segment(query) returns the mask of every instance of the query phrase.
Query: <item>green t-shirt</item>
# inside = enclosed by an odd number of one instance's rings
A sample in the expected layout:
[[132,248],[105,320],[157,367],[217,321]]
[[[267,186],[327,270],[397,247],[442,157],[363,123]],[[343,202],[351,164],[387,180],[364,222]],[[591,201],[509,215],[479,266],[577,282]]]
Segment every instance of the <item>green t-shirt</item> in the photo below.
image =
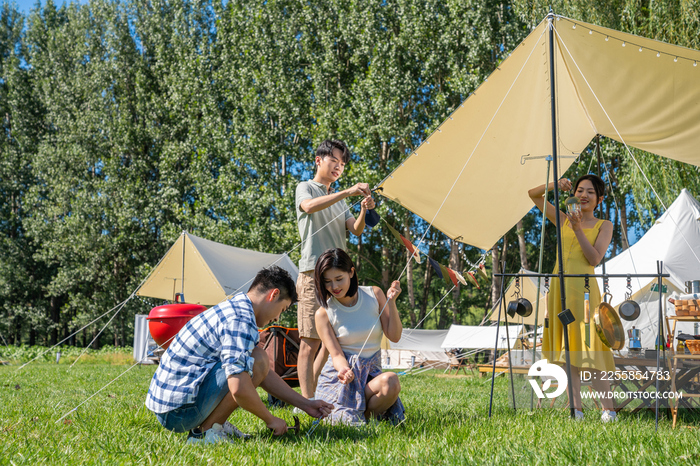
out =
[[318,257],[328,249],[336,248],[347,249],[346,240],[346,221],[354,217],[350,212],[345,200],[340,201],[322,210],[309,215],[299,207],[303,200],[320,197],[328,194],[326,186],[313,180],[297,184],[295,199],[298,227],[302,243],[299,267],[300,273],[314,270]]

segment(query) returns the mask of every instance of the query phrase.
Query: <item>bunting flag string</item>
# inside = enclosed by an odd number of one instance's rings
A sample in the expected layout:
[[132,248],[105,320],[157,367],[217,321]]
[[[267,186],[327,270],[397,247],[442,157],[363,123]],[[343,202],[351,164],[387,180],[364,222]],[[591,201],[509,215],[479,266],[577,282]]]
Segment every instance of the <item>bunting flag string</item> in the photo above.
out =
[[385,220],[385,223],[394,237],[400,242],[403,243],[406,248],[416,261],[417,263],[421,264],[421,259],[419,250],[407,239],[402,235],[387,222]]
[[470,282],[478,288],[476,289],[480,289],[480,287],[473,273],[471,271],[467,273],[467,280],[468,278]]
[[455,274],[457,279],[461,284],[466,286],[467,284],[467,282],[462,274],[454,270],[453,269],[454,274]]
[[485,269],[485,266],[483,262],[481,262],[476,269],[478,274],[487,280],[489,279],[488,275]]
[[451,269],[441,264],[440,265],[441,269],[443,277],[443,278],[448,285],[451,283],[455,286],[458,286],[459,282],[458,282],[456,277]]
[[443,276],[441,267],[439,263],[430,257],[428,257],[429,262],[440,279],[443,279]]
[[[475,275],[471,270],[463,274],[449,267],[444,266],[432,258],[426,255],[428,262],[434,270],[437,276],[445,281],[448,285],[452,283],[455,287],[461,284],[466,286],[468,282],[477,287],[477,289],[481,289]],[[389,230],[396,239],[405,246],[408,251],[419,265],[422,263],[419,250],[405,237],[401,234],[386,221],[382,217]],[[485,269],[482,256],[482,262],[477,266],[475,266],[476,274],[488,281],[488,275]]]

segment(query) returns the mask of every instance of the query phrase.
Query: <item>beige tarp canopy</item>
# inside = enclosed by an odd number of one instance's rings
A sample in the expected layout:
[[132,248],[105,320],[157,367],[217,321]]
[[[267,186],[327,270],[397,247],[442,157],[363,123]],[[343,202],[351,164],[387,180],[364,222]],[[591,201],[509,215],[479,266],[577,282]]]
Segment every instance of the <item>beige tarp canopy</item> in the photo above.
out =
[[185,302],[206,305],[215,305],[239,291],[247,291],[257,272],[264,267],[276,265],[288,271],[296,283],[298,269],[286,254],[269,254],[234,247],[208,240],[183,232],[138,290],[136,295],[175,301],[175,293],[184,293]]
[[[534,325],[535,321],[535,314],[537,303],[538,292],[537,291],[538,279],[532,275],[537,273],[524,269],[520,269],[519,274],[525,275],[520,281],[520,296],[529,300],[533,308],[532,314],[525,319],[516,314],[514,318],[508,317],[509,324],[519,324]],[[516,280],[513,278],[504,292],[505,300],[505,304],[501,312],[500,322],[505,322],[505,317],[507,306],[509,302],[516,299]],[[538,320],[538,326],[544,325],[545,301],[545,292],[544,279],[542,279],[540,284]],[[494,322],[498,320],[499,313],[500,299],[491,310],[490,320]]]
[[[545,19],[501,64],[477,90],[381,184],[384,196],[392,199],[428,221],[450,237],[487,250],[534,206],[527,194],[528,189],[544,183],[547,171],[544,157],[552,154],[549,52],[549,19]],[[554,47],[559,166],[560,177],[597,133],[652,153],[700,166],[700,65],[700,52],[560,17],[554,17]]]

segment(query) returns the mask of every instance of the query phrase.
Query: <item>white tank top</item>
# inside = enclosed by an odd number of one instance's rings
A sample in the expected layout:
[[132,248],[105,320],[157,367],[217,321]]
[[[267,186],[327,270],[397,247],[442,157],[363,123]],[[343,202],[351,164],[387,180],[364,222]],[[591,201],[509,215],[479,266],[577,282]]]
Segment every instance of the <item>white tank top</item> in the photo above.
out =
[[[383,333],[381,323],[378,318],[379,314],[379,307],[377,299],[371,286],[360,286],[358,290],[358,299],[355,305],[351,307],[344,306],[333,297],[329,298],[326,308],[328,318],[343,351],[363,357],[369,357],[380,350],[381,341]],[[368,337],[371,329],[371,335]]]

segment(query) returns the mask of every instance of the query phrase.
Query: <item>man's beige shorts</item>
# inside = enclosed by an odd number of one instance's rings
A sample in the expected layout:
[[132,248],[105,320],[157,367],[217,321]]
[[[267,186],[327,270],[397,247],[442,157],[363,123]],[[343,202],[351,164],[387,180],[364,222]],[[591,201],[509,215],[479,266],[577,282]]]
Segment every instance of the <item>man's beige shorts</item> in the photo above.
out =
[[315,312],[320,307],[317,303],[315,296],[315,281],[313,277],[313,272],[299,273],[296,288],[298,296],[297,319],[297,323],[300,337],[305,338],[320,339],[317,332],[315,322]]

